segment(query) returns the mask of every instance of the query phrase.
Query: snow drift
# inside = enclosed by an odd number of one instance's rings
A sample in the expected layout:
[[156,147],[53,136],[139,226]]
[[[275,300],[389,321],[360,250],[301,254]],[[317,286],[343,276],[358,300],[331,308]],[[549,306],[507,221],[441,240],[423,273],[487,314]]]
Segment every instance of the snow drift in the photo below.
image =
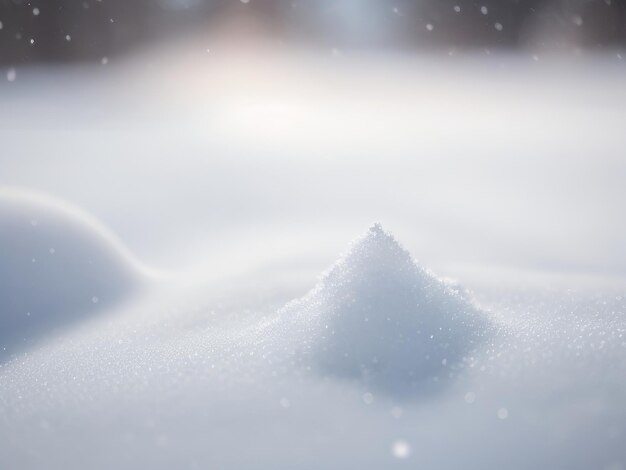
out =
[[301,326],[296,347],[300,358],[325,374],[347,378],[356,378],[389,391],[422,391],[435,387],[462,367],[462,363],[487,334],[489,323],[459,288],[443,282],[417,265],[406,250],[377,223],[370,228],[324,276],[318,286],[302,299],[289,304],[283,309],[281,317]]
[[141,267],[109,231],[90,215],[64,202],[29,191],[3,188],[0,193],[0,357],[27,344],[45,331],[66,323],[81,315],[112,304],[122,299],[140,284],[142,276]]

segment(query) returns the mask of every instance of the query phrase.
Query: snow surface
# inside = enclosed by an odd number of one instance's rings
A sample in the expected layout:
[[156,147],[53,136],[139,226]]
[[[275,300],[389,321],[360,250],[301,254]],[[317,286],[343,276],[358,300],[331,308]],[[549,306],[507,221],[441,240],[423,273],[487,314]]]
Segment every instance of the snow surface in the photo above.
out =
[[379,224],[374,224],[362,237],[355,241],[349,252],[327,272],[318,286],[304,298],[289,305],[280,312],[280,321],[286,322],[279,334],[296,334],[301,360],[310,362],[323,373],[340,377],[361,379],[375,387],[401,394],[414,394],[417,389],[429,388],[441,378],[446,379],[449,371],[456,369],[457,363],[466,359],[489,334],[490,324],[469,302],[458,287],[451,287],[416,265],[408,252]]
[[[15,220],[15,229],[0,225],[0,240],[17,249],[0,253],[15,268],[8,275],[0,265],[2,298],[36,302],[44,293],[57,314],[33,336],[19,323],[17,336],[33,338],[3,356],[0,363],[0,469],[347,468],[588,469],[617,470],[626,468],[626,299],[623,201],[626,196],[624,64],[614,56],[589,58],[575,64],[550,64],[544,57],[432,58],[266,56],[253,51],[240,57],[220,51],[220,44],[195,44],[123,62],[118,58],[92,68],[16,68],[15,81],[0,83],[1,184],[30,188],[2,205],[3,220]],[[159,283],[142,274],[144,289],[116,283],[144,271],[88,212],[107,224],[146,264],[177,269],[177,276]],[[369,230],[321,280],[316,279],[352,238],[380,219],[426,267],[467,287],[437,281],[380,229]],[[60,264],[41,264],[47,281],[12,291],[4,288],[13,278],[33,282],[32,265],[71,252]],[[70,319],[51,291],[67,275],[78,283],[67,297],[76,308]],[[93,255],[102,268],[95,270],[85,260]],[[13,338],[4,322],[0,337]],[[31,196],[34,189],[56,196]]]
[[3,468],[64,468],[86,465],[92,468],[300,468],[391,467],[405,463],[433,468],[535,468],[619,468],[623,461],[625,366],[626,303],[623,296],[546,292],[483,294],[482,302],[495,308],[478,311],[456,287],[442,283],[416,265],[390,235],[375,225],[336,263],[309,295],[276,311],[256,311],[226,303],[217,292],[207,294],[204,287],[161,289],[78,325],[3,364],[0,370],[0,430]]
[[110,306],[129,296],[142,282],[142,268],[111,233],[90,215],[69,204],[35,192],[10,188],[0,188],[0,280],[0,358],[27,346],[39,335],[101,308]]

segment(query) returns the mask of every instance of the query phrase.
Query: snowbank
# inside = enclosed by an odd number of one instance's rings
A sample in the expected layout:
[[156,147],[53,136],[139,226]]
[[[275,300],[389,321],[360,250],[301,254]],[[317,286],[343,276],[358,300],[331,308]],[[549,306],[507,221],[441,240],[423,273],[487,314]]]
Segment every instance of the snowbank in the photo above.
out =
[[370,384],[391,391],[404,393],[432,388],[453,375],[462,365],[463,359],[468,356],[487,334],[489,323],[471,304],[459,288],[443,282],[417,265],[406,250],[377,223],[369,229],[325,275],[317,287],[302,299],[289,304],[281,311],[281,319],[299,324],[301,333],[297,347],[299,356],[324,374],[341,377],[361,379]]
[[0,195],[0,357],[25,346],[44,332],[66,323],[82,315],[112,304],[129,295],[142,281],[141,267],[109,231],[91,216],[68,204],[47,196],[24,190],[2,188]]
[[[167,284],[123,306],[32,348],[28,355],[0,366],[0,468],[172,469],[185,468],[290,469],[298,468],[333,469],[430,468],[434,469],[551,468],[623,468],[625,366],[625,295],[596,294],[588,303],[568,292],[506,291],[495,285],[491,300],[477,289],[481,304],[497,307],[491,315],[510,335],[494,334],[485,339],[490,324],[455,287],[442,283],[415,265],[408,254],[379,227],[371,228],[308,296],[265,318],[266,299],[255,301],[259,311],[238,306],[249,287],[226,295],[211,282],[179,292],[177,285]],[[446,382],[446,390],[426,397],[418,392]],[[261,272],[258,284],[277,282]],[[464,366],[463,372],[449,381],[444,380]]]

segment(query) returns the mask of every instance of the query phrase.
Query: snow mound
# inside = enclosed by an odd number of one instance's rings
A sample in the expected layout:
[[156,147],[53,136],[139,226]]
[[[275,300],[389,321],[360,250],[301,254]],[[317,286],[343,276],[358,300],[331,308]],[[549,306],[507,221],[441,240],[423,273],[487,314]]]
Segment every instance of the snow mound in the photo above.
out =
[[90,215],[64,202],[34,192],[9,188],[0,188],[0,357],[26,347],[38,336],[90,312],[110,305],[124,298],[140,284],[142,278],[141,267],[109,231]]
[[305,326],[296,346],[299,356],[314,368],[327,375],[361,380],[384,389],[399,391],[424,390],[437,386],[463,367],[463,362],[482,341],[489,330],[489,323],[460,289],[438,279],[417,265],[406,250],[377,223],[354,243],[349,251],[325,274],[317,287],[302,299],[288,304],[282,311],[282,318]]

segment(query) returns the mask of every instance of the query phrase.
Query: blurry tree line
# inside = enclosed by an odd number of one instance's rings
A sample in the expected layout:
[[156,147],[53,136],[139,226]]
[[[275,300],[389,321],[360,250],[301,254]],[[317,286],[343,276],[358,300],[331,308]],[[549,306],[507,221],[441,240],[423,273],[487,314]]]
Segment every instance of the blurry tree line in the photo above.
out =
[[91,60],[125,51],[132,45],[199,28],[209,29],[234,12],[250,16],[267,25],[267,29],[288,41],[322,43],[335,47],[397,47],[412,48],[441,45],[458,48],[471,47],[517,47],[524,44],[539,48],[580,47],[602,47],[624,44],[626,36],[626,0],[240,0],[0,0],[0,61],[14,63],[73,60]]

